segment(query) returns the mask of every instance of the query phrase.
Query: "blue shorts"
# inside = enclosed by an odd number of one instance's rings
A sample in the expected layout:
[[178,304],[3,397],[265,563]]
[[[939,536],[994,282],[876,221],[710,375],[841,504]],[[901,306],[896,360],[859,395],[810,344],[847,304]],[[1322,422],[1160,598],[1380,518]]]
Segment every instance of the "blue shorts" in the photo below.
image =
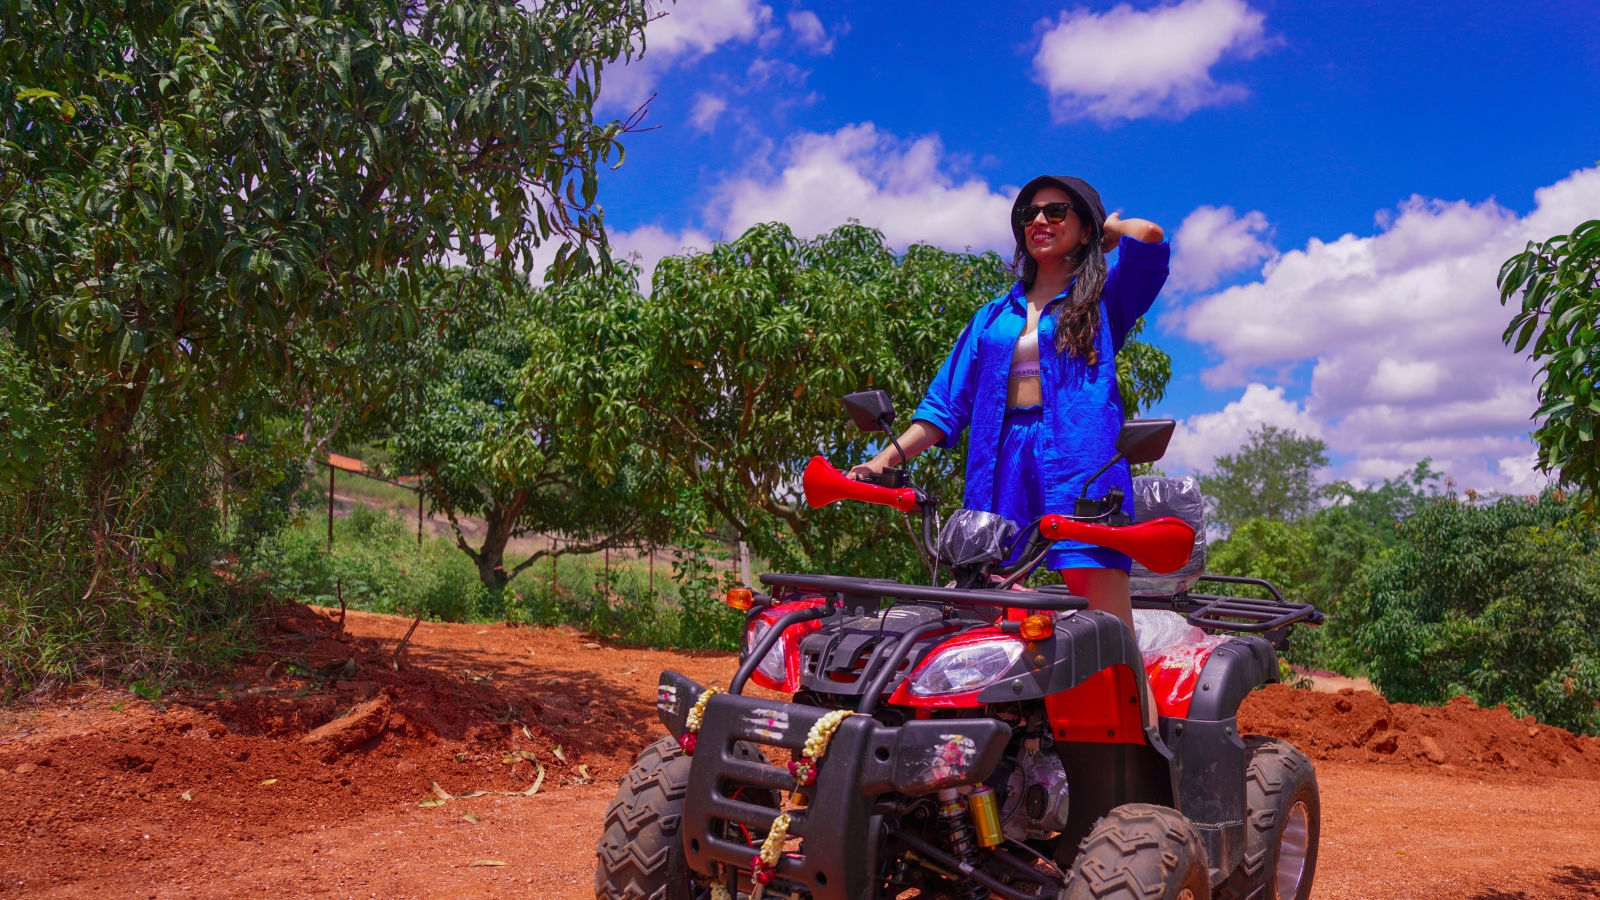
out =
[[[1025,528],[1046,513],[1072,514],[1072,509],[1044,509],[1043,477],[1048,473],[1041,473],[1036,462],[1035,446],[1044,433],[1043,408],[1037,406],[1008,411],[1005,415],[1001,432],[996,463],[994,504],[992,510]],[[1128,572],[1132,562],[1127,555],[1111,549],[1075,541],[1058,541],[1046,554],[1044,565],[1051,570],[1090,568],[1116,569]]]

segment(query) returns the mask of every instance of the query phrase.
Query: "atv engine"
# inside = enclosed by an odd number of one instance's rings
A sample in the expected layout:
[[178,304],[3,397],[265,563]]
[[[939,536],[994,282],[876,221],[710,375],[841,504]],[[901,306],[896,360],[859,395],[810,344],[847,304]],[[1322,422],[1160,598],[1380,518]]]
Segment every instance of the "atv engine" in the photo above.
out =
[[1029,738],[1024,743],[1008,782],[1006,799],[1001,811],[1005,836],[1016,840],[1051,839],[1064,829],[1069,811],[1067,775],[1059,757],[1050,747],[1042,748],[1040,738]]

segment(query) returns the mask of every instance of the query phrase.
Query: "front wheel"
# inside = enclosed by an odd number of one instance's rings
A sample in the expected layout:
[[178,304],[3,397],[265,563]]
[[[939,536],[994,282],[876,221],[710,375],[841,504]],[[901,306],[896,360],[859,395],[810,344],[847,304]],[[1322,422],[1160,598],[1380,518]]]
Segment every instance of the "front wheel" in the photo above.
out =
[[[603,832],[596,850],[595,892],[597,900],[706,900],[713,895],[709,885],[698,884],[686,861],[681,830],[682,813],[692,763],[675,738],[665,735],[643,750],[624,779],[604,818]],[[744,759],[762,758],[754,746],[741,742],[735,745],[735,754]],[[766,805],[776,806],[777,798],[762,798]]]
[[1320,800],[1313,767],[1304,754],[1287,741],[1259,736],[1246,737],[1248,760],[1246,775],[1247,826],[1245,854],[1240,864],[1217,889],[1218,900],[1306,900],[1310,895],[1315,869],[1320,831]]
[[1146,804],[1127,804],[1114,808],[1095,825],[1074,862],[1066,890],[1066,900],[1207,900],[1211,896],[1205,850],[1197,830],[1183,815],[1170,808]]
[[694,900],[679,831],[691,763],[674,738],[666,735],[645,749],[622,781],[604,819],[604,829],[598,845],[595,887],[597,900]]

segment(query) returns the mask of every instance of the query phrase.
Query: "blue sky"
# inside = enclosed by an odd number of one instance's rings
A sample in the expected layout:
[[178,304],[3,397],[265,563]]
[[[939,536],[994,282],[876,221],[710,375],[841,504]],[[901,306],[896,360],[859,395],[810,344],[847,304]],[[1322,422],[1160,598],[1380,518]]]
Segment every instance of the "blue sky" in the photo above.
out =
[[1600,2],[1291,4],[1238,0],[1121,4],[794,3],[751,0],[658,1],[642,59],[606,74],[602,114],[624,116],[651,94],[645,132],[629,137],[627,163],[604,178],[600,197],[615,244],[651,265],[662,255],[735,237],[752,222],[779,219],[810,235],[856,217],[894,242],[1009,251],[1005,215],[1016,186],[1039,172],[1081,175],[1097,186],[1109,208],[1162,223],[1174,245],[1173,277],[1153,313],[1153,339],[1174,356],[1174,380],[1160,412],[1183,423],[1168,459],[1169,470],[1204,469],[1263,421],[1318,435],[1329,444],[1337,475],[1367,480],[1395,474],[1429,455],[1463,487],[1509,491],[1536,490],[1526,416],[1534,407],[1533,367],[1497,342],[1506,318],[1493,285],[1497,265],[1531,238],[1548,237],[1600,213]]

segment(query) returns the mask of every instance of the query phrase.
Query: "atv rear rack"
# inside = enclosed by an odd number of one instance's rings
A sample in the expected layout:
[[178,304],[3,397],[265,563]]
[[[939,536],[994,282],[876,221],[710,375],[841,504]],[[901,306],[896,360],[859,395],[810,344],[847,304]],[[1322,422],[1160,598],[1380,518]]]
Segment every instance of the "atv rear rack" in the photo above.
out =
[[[907,584],[886,579],[829,575],[772,573],[759,576],[764,585],[843,597],[900,600],[970,606],[1008,607],[1041,611],[1067,611],[1087,608],[1087,599],[1071,593],[1065,585],[1048,585],[1030,590],[963,589]],[[1287,600],[1275,585],[1265,579],[1205,574],[1199,580],[1228,584],[1247,584],[1262,587],[1271,595],[1270,599],[1194,593],[1160,594],[1134,593],[1131,598],[1134,608],[1170,610],[1185,615],[1189,624],[1206,629],[1262,634],[1302,622],[1320,626],[1324,615],[1311,604]]]

